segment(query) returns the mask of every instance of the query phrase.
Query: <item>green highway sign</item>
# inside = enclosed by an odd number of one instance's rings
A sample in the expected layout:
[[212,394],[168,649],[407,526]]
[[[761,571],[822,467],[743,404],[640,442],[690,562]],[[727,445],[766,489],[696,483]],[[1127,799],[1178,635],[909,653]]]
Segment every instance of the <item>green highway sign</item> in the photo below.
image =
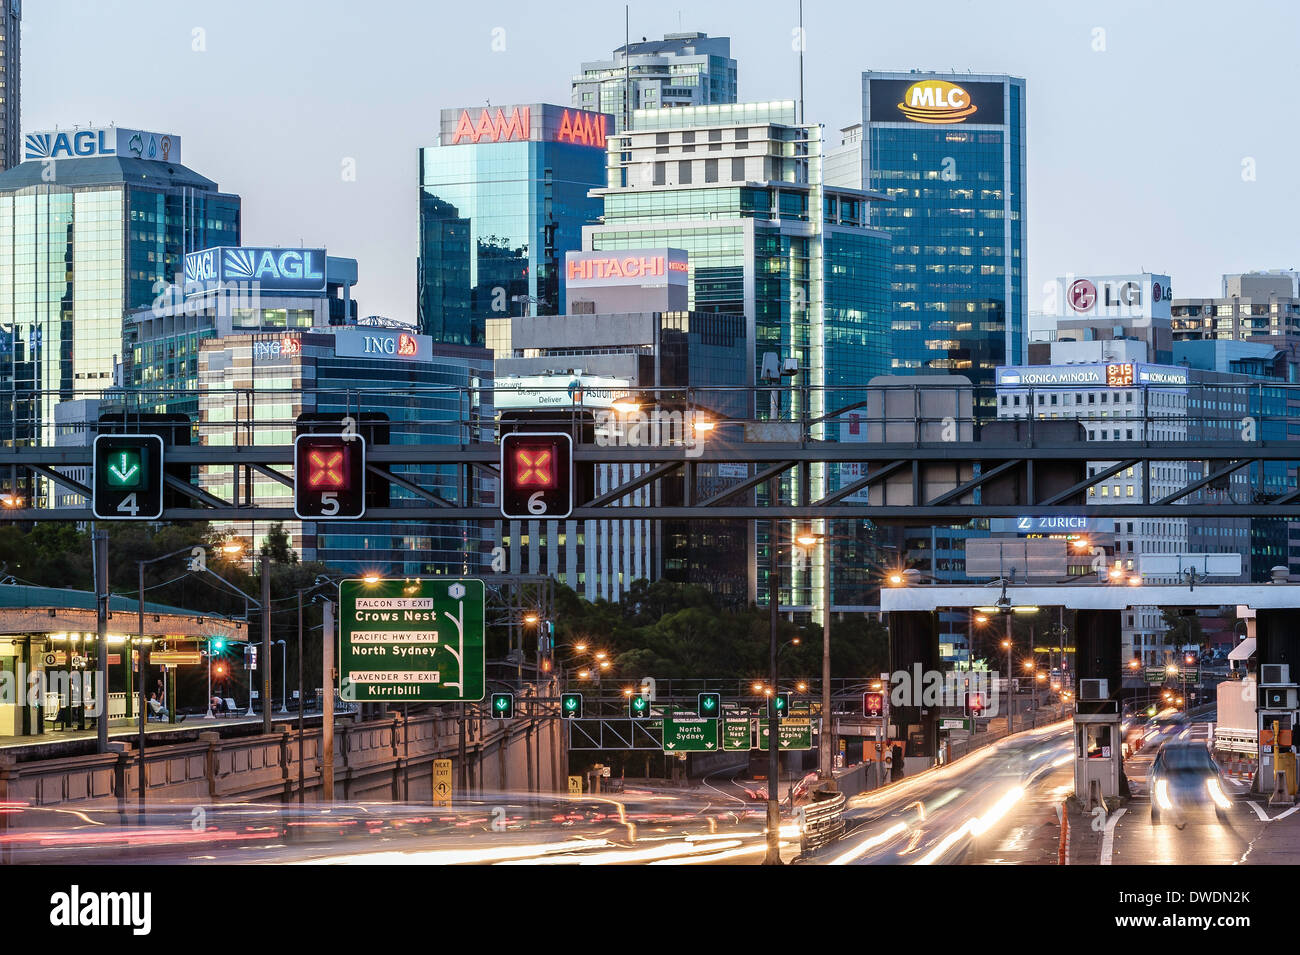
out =
[[[778,749],[782,751],[791,750],[808,750],[812,748],[812,720],[799,718],[781,719],[778,726]],[[769,740],[768,721],[760,718],[758,749],[767,749]]]
[[372,584],[352,578],[340,582],[340,696],[348,701],[439,702],[478,701],[484,699],[484,585],[481,580],[427,579],[380,580]]
[[722,750],[727,751],[749,751],[752,747],[752,720],[748,717],[725,717],[722,721]]
[[956,730],[970,730],[969,718],[963,717],[940,717],[938,729],[941,731]]
[[718,750],[718,719],[680,714],[666,714],[664,718],[663,739],[663,752],[668,753],[698,751],[707,752]]
[[1149,667],[1145,669],[1145,681],[1150,684],[1163,684],[1167,678],[1168,675],[1163,667]]

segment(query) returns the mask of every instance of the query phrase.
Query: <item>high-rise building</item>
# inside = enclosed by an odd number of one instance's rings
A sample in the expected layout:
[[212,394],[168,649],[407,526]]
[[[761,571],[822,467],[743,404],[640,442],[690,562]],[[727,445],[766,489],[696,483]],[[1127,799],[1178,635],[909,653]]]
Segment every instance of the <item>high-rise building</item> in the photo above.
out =
[[240,197],[219,191],[217,184],[182,164],[179,136],[111,127],[28,133],[24,139],[25,162],[0,174],[0,443],[13,444],[53,443],[54,404],[111,387],[124,356],[124,321],[130,311],[150,307],[159,293],[181,273],[186,252],[240,243]]
[[[622,132],[630,115],[636,110],[737,102],[737,63],[730,55],[730,38],[693,32],[666,34],[662,40],[633,42],[615,49],[610,59],[582,63],[582,72],[571,79],[571,102],[574,107],[606,113],[614,117],[614,131]],[[629,79],[632,91],[630,99],[627,94]]]
[[525,314],[555,314],[560,311],[564,287],[562,268],[565,251],[581,249],[582,226],[599,221],[602,202],[588,193],[605,185],[605,150],[611,117],[601,113],[544,104],[443,109],[439,145],[420,149],[419,261],[417,299],[419,331],[442,343],[484,346],[486,319]]
[[[660,248],[611,253],[570,253],[565,266],[569,284],[566,314],[490,321],[510,324],[510,347],[495,349],[496,407],[501,413],[554,414],[556,427],[570,427],[573,414],[589,419],[597,442],[643,445],[684,445],[688,456],[708,441],[708,431],[696,426],[725,417],[745,417],[749,406],[746,322],[742,314],[687,310],[688,259],[682,250]],[[743,607],[751,591],[747,528],[738,522],[610,520],[510,522],[505,528],[511,573],[550,574],[591,600],[619,600],[634,579],[661,580],[705,585],[724,602]],[[670,505],[682,503],[685,477],[676,476],[621,497],[617,505]],[[594,494],[604,494],[650,470],[648,464],[601,465],[594,470]],[[696,501],[710,497],[729,481],[728,466],[704,463],[690,469]]]
[[897,374],[959,373],[974,382],[977,413],[991,415],[995,367],[1021,362],[1027,306],[1025,155],[1025,81],[1006,75],[866,71],[862,75],[862,126],[845,129],[844,143],[827,157],[827,183],[878,190],[894,201],[872,206],[872,224],[891,235],[892,259],[891,373]]
[[[487,350],[437,343],[427,337],[395,328],[326,326],[307,329],[236,330],[230,335],[202,340],[199,345],[199,420],[206,444],[292,443],[298,417],[360,415],[359,428],[376,427],[388,444],[451,444],[492,439],[492,361]],[[373,571],[389,576],[469,575],[481,573],[492,560],[488,525],[452,520],[375,521],[363,519],[352,521],[293,522],[285,526],[303,560],[320,560],[350,573]],[[260,504],[291,506],[293,490],[264,473],[248,475],[248,484],[237,492],[230,468],[200,468],[199,485],[220,496],[250,499]],[[457,467],[439,464],[395,464],[392,473],[454,505],[466,495]],[[388,489],[392,507],[427,504],[426,500],[395,482]],[[257,541],[270,528],[266,522],[226,524],[227,531]],[[486,502],[495,482],[473,477],[475,499]]]
[[[823,417],[864,398],[867,380],[889,368],[888,235],[868,225],[868,206],[884,197],[874,192],[823,183],[821,127],[796,124],[794,101],[765,103],[707,105],[636,111],[631,129],[611,140],[609,186],[598,191],[605,201],[604,223],[585,228],[584,248],[604,252],[667,246],[689,252],[688,308],[746,316],[747,385],[758,380],[765,353],[799,360],[798,387],[781,403],[780,415]],[[787,605],[809,608],[822,594],[815,576],[789,566],[795,559],[785,548],[783,582],[795,581]],[[838,479],[814,466],[808,490],[815,495]],[[766,593],[767,562],[758,559],[757,593]],[[783,494],[800,493],[788,480]]]
[[1292,365],[1300,361],[1300,291],[1295,273],[1288,271],[1273,271],[1224,275],[1221,297],[1174,299],[1171,305],[1172,336],[1175,342],[1203,340],[1256,342],[1270,345],[1285,352]]
[[356,324],[357,304],[350,295],[358,275],[357,260],[326,255],[326,249],[249,247],[221,247],[190,253],[185,258],[183,279],[151,307],[130,314],[124,337],[126,348],[121,384],[135,392],[139,409],[194,414],[198,411],[198,354],[201,341],[241,333],[295,333],[304,329]]
[[21,70],[21,0],[0,0],[0,172],[18,165],[20,152]]

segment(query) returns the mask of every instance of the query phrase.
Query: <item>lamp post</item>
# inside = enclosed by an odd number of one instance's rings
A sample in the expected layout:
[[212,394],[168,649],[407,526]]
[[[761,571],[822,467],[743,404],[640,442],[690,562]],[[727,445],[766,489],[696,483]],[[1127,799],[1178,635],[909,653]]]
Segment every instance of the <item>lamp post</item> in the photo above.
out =
[[278,712],[282,714],[287,714],[287,644],[284,639],[280,639],[273,642],[280,646],[282,651],[282,703]]
[[[137,561],[138,577],[138,633],[139,647],[138,748],[138,798],[141,817],[145,811],[146,795],[145,760],[146,725],[148,709],[146,694],[145,668],[148,662],[144,636],[144,605],[145,601],[144,570],[146,565],[156,563],[186,553],[193,554],[194,547],[184,547],[158,557]],[[171,713],[175,713],[175,700],[172,700]],[[195,564],[191,560],[190,570],[195,570]],[[128,697],[131,695],[128,687]]]

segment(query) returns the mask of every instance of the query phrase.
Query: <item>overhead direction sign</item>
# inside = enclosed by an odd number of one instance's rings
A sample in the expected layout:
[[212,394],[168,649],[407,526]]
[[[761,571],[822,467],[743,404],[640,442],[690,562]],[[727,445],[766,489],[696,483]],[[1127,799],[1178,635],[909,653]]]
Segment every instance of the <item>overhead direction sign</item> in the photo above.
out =
[[723,717],[722,722],[722,750],[727,751],[747,751],[753,748],[752,719],[748,717]]
[[444,702],[481,701],[484,697],[484,584],[481,580],[417,579],[380,580],[372,583],[350,578],[340,583],[340,696],[347,701]]
[[698,716],[693,714],[665,714],[663,722],[663,748],[665,753],[686,752],[710,752],[719,750],[718,729],[718,722],[715,718]]
[[[803,718],[780,719],[778,726],[778,749],[782,751],[791,750],[808,750],[812,748],[811,731],[811,720]],[[758,749],[767,749],[770,736],[767,719],[761,719],[759,723],[759,732]]]

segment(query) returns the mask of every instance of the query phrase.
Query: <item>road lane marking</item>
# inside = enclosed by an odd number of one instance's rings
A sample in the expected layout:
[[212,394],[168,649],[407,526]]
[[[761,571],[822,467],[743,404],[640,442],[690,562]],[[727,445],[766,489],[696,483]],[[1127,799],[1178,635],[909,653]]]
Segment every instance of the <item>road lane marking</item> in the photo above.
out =
[[1114,833],[1116,825],[1121,817],[1127,812],[1127,808],[1120,808],[1108,821],[1105,828],[1101,852],[1100,864],[1107,866],[1112,864]]

